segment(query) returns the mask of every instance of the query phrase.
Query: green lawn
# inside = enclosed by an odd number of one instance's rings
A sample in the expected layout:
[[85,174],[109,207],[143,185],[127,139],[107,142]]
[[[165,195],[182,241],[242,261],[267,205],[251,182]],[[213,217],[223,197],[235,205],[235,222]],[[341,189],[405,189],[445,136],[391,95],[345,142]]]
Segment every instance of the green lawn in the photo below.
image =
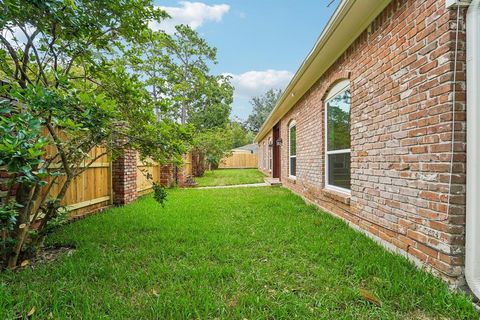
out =
[[219,186],[243,184],[248,184],[264,182],[265,175],[256,169],[219,169],[211,171],[206,171],[204,175],[200,177],[195,178],[195,180],[198,184],[198,186]]
[[[302,200],[284,188],[258,188],[216,189],[205,190],[187,189],[171,190],[165,209],[160,208],[150,197],[143,198],[136,203],[87,218],[64,227],[48,239],[50,243],[75,244],[77,251],[52,263],[16,273],[0,274],[0,319],[11,319],[24,315],[35,305],[36,311],[33,318],[46,320],[51,312],[53,319],[423,319],[478,319],[479,315],[466,297],[449,291],[443,282],[417,269],[403,258],[387,252],[363,235],[350,229],[344,222],[305,204]],[[378,306],[361,297],[360,289],[368,290],[382,304]]]

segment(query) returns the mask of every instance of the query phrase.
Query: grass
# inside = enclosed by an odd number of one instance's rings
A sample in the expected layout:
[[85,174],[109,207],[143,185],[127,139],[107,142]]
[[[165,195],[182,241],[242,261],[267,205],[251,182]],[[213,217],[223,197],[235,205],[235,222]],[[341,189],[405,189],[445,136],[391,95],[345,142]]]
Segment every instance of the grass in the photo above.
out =
[[[49,244],[75,244],[78,250],[70,256],[63,256],[54,262],[17,272],[7,272],[0,275],[0,319],[12,319],[26,314],[35,305],[34,319],[46,319],[51,312],[54,319],[428,319],[478,319],[479,315],[464,295],[450,292],[444,282],[416,268],[404,258],[387,252],[363,235],[350,229],[344,222],[305,204],[302,200],[284,188],[256,188],[196,190],[171,190],[166,208],[159,207],[150,196],[127,206],[113,209],[63,227],[49,238]],[[364,299],[359,289],[368,290],[382,305],[377,305]]]
[[195,179],[199,186],[220,186],[231,185],[248,184],[264,182],[264,174],[256,169],[218,169],[211,171],[206,171],[204,175]]

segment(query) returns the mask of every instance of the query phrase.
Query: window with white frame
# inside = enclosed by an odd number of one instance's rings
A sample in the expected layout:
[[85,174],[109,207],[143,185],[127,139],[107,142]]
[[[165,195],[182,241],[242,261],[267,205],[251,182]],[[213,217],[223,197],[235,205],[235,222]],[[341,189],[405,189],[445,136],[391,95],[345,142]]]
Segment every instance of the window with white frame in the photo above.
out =
[[263,145],[263,149],[262,156],[263,164],[262,166],[265,170],[267,167],[267,153],[266,144],[264,141]]
[[330,91],[325,101],[325,135],[326,139],[325,148],[325,187],[344,192],[350,192],[351,186],[350,182],[351,178],[350,173],[350,148],[351,144],[350,133],[350,112],[351,96],[348,79],[336,84]]
[[272,153],[273,145],[272,138],[270,138],[268,142],[268,168],[271,172],[273,165],[273,160]]
[[292,121],[289,125],[288,137],[289,155],[289,177],[294,178],[296,177],[296,125],[295,121]]

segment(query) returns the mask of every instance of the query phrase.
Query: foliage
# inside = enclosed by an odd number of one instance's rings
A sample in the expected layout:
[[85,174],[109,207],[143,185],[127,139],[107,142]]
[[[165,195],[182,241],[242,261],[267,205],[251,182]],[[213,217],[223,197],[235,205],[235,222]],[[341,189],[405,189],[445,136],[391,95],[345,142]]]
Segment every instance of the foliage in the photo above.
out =
[[269,89],[265,94],[260,96],[254,97],[250,100],[250,103],[253,107],[252,111],[248,118],[246,122],[248,129],[255,133],[258,133],[261,127],[268,117],[268,116],[275,106],[282,93],[282,90]]
[[154,199],[164,207],[165,206],[165,202],[167,198],[167,193],[165,189],[161,184],[154,182],[152,185],[153,191],[153,195]]
[[[231,148],[231,144],[226,143],[226,136],[216,136],[217,133],[231,135],[229,128],[231,105],[233,97],[233,89],[227,76],[210,74],[210,65],[216,63],[216,49],[212,47],[192,29],[185,25],[178,25],[174,34],[170,35],[160,31],[151,33],[146,41],[130,47],[123,61],[133,73],[137,74],[149,91],[155,106],[157,117],[192,126],[197,136],[192,146],[199,153],[199,159],[205,159],[209,165],[218,166],[219,157],[226,154]],[[196,166],[200,174],[204,172],[206,163],[202,160]]]
[[[177,189],[169,192],[169,205],[162,210],[150,196],[127,206],[116,208],[63,227],[47,239],[47,244],[73,244],[77,248],[73,254],[59,257],[57,261],[18,272],[0,273],[0,319],[27,318],[26,313],[36,306],[35,319],[311,319],[479,319],[479,313],[466,295],[457,291],[449,291],[447,283],[420,269],[403,257],[389,252],[361,233],[354,230],[340,220],[310,205],[284,188],[263,187],[204,190]],[[361,290],[368,290],[382,303],[381,308],[365,299]]]
[[246,127],[242,122],[238,121],[231,121],[230,126],[230,128],[232,132],[232,148],[236,148],[242,146],[253,143],[254,137],[254,133],[249,130]]
[[208,130],[196,135],[194,143],[197,149],[205,155],[205,160],[210,164],[212,169],[216,169],[218,166],[222,158],[229,154],[232,147],[232,131],[228,128],[220,128]]
[[[253,142],[253,133],[247,130],[241,122],[233,120],[226,126],[213,129],[199,133],[194,140],[194,145],[197,151],[201,153],[206,162],[209,167],[214,169],[218,167],[220,160],[230,154],[232,149],[249,144]],[[200,169],[200,176],[202,176],[205,168]],[[201,163],[196,166],[202,166]]]
[[[0,75],[3,83],[0,89],[0,96],[5,97],[0,106],[0,166],[6,166],[9,176],[7,197],[2,206],[2,213],[11,212],[12,204],[16,210],[14,230],[9,230],[8,220],[3,219],[0,229],[10,245],[4,247],[1,264],[14,269],[28,251],[34,251],[42,244],[46,234],[62,223],[64,212],[60,204],[71,182],[100,157],[109,154],[114,156],[122,148],[131,147],[139,151],[142,158],[149,157],[159,162],[180,160],[192,131],[169,119],[157,120],[154,114],[155,103],[138,76],[128,72],[122,62],[125,49],[149,40],[151,33],[147,23],[167,17],[166,13],[155,8],[149,0],[99,0],[95,1],[83,0],[70,1],[60,0],[33,1],[29,0],[4,0],[0,5]],[[89,152],[95,146],[103,147],[105,152],[92,157]],[[55,184],[59,190],[55,195],[50,192]],[[34,224],[37,231],[31,231]]]
[[192,124],[198,132],[225,126],[229,121],[233,93],[233,89],[227,76],[211,74],[209,64],[216,64],[216,49],[208,45],[206,41],[200,37],[196,31],[185,25],[177,25],[174,35],[168,35],[161,31],[151,33],[147,41],[131,48],[128,53],[126,62],[134,72],[139,74],[149,89],[152,96],[157,105],[158,115],[162,118],[168,118],[178,122]]

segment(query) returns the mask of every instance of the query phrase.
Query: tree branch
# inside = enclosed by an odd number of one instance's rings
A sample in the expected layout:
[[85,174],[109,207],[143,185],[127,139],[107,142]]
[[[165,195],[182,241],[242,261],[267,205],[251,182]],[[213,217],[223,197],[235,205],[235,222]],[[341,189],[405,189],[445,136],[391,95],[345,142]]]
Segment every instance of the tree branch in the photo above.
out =
[[32,47],[34,53],[37,64],[39,68],[39,73],[35,82],[36,82],[37,85],[42,77],[43,79],[45,87],[46,86],[50,85],[49,84],[48,80],[45,74],[44,69],[43,62],[40,61],[40,57],[37,50],[35,46]]
[[[14,77],[19,83],[22,88],[26,88],[26,83],[20,79],[18,79],[18,72],[23,73],[22,69],[20,65],[19,58],[15,50],[4,36],[0,33],[0,41],[4,44],[8,51],[15,65],[15,73]],[[25,74],[25,76],[27,81],[31,84],[31,82]]]
[[23,56],[21,68],[22,68],[22,81],[26,81],[27,73],[27,69],[29,61],[29,53],[30,49],[33,45],[33,42],[35,38],[39,33],[39,29],[37,29],[29,36],[27,31],[26,28],[25,28],[20,25],[19,26],[20,30],[22,31],[27,39],[27,42],[25,46]]
[[46,126],[55,143],[55,145],[57,149],[61,159],[66,174],[68,178],[72,177],[71,167],[70,169],[68,161],[65,151],[62,146],[62,143],[55,131],[55,130],[50,123],[46,123]]
[[77,175],[78,175],[84,172],[89,169],[92,164],[102,157],[109,154],[107,153],[109,152],[105,151],[91,159],[85,166],[80,169],[82,170],[77,171]]

